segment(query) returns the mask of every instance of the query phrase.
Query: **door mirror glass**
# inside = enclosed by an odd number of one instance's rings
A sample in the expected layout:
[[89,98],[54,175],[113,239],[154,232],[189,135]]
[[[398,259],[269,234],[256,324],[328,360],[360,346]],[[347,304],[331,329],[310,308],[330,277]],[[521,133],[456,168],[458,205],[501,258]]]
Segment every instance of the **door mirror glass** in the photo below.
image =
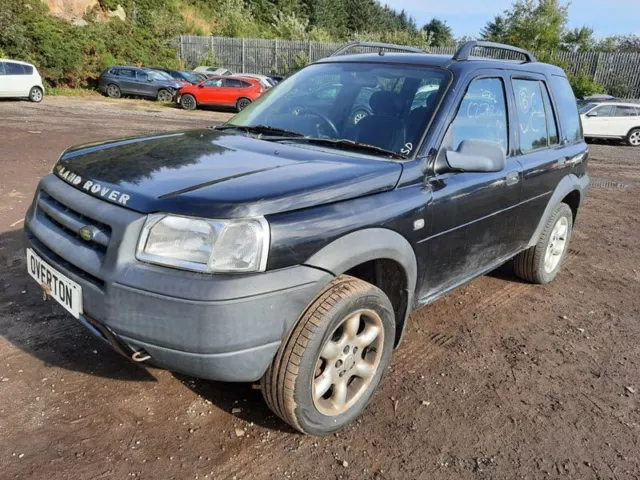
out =
[[596,117],[598,116],[598,112],[596,111],[594,111],[589,113],[588,112],[587,117]]
[[498,172],[504,169],[506,164],[506,156],[502,147],[499,143],[491,141],[478,139],[468,139],[462,141],[456,151],[450,150],[446,152],[446,159],[451,171],[464,172]]

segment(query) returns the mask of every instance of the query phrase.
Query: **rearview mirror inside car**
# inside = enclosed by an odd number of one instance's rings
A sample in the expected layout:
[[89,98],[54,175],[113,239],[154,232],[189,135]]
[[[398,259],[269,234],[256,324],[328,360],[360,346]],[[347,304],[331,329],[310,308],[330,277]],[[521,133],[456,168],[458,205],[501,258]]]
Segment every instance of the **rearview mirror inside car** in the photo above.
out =
[[495,142],[477,139],[463,140],[456,151],[451,150],[446,152],[446,156],[447,162],[453,171],[470,172],[498,172],[504,169],[506,164],[506,156],[502,146]]

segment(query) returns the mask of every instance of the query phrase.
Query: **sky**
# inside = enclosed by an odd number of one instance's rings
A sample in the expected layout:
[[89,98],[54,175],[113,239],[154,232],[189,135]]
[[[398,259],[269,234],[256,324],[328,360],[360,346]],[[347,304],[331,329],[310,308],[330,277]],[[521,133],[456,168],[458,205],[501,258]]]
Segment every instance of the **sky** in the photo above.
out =
[[[465,35],[476,36],[483,26],[496,15],[501,13],[511,5],[512,0],[381,0],[380,4],[385,3],[397,10],[405,9],[407,13],[415,18],[419,27],[426,23],[434,17],[444,20],[451,26],[456,37]],[[619,34],[640,34],[640,0],[574,0],[570,6],[569,23],[570,28],[586,25],[593,28],[596,36],[601,37]]]

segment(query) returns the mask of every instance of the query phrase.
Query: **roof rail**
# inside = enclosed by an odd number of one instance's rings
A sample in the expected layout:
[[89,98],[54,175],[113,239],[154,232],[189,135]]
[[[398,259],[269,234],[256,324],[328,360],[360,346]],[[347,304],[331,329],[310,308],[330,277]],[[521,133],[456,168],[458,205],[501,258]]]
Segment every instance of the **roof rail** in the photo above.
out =
[[460,47],[453,57],[453,60],[457,61],[464,60],[469,60],[475,48],[483,48],[503,50],[518,53],[522,55],[526,58],[526,63],[533,63],[537,61],[534,55],[528,51],[517,47],[499,43],[482,41],[469,41]]
[[384,55],[383,49],[391,50],[400,52],[415,53],[426,53],[425,51],[415,47],[384,43],[376,42],[353,42],[339,48],[330,55],[330,57],[337,56],[346,52],[356,47],[379,48],[380,50],[379,54]]

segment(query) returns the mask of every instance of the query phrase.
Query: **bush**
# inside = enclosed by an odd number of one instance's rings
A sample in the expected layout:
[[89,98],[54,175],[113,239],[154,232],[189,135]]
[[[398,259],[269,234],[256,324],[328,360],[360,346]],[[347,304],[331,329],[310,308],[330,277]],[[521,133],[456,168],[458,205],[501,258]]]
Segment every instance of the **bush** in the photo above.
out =
[[605,91],[604,87],[600,84],[593,80],[592,76],[587,74],[582,73],[577,75],[569,74],[568,77],[574,92],[577,97],[587,96],[602,93]]

